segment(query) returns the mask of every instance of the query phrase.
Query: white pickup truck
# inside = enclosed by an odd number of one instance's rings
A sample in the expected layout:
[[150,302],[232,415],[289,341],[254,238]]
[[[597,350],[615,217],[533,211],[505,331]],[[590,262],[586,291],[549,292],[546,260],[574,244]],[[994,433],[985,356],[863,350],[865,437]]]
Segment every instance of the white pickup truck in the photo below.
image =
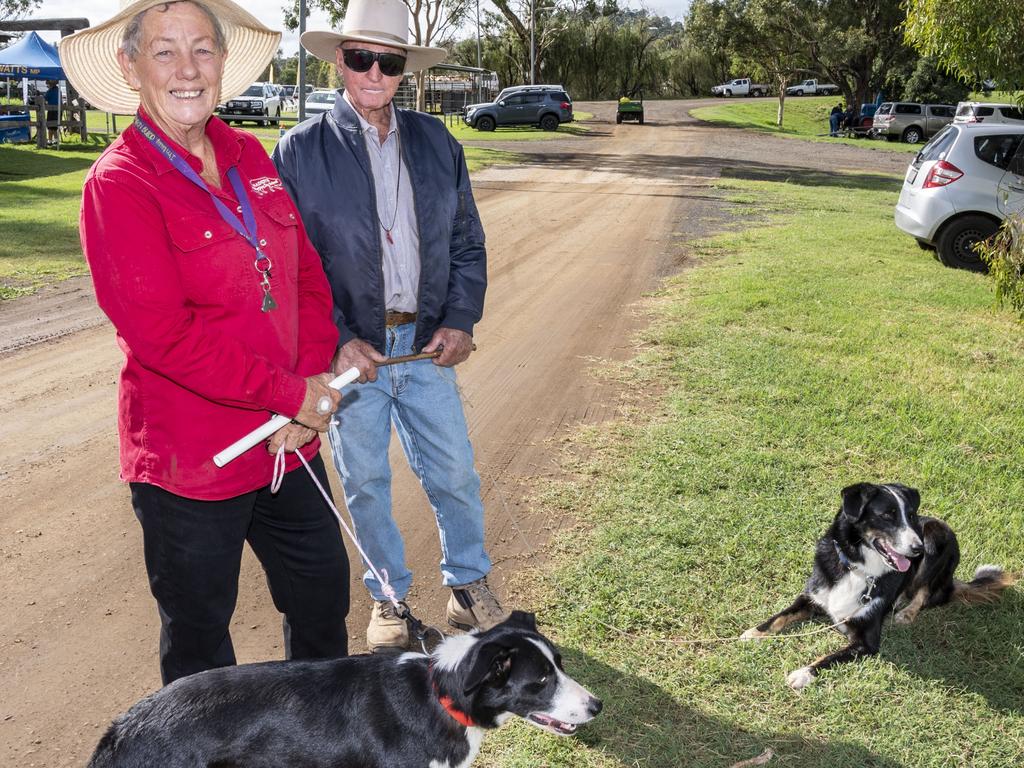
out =
[[712,94],[719,97],[744,96],[752,96],[756,97],[763,96],[769,93],[769,87],[764,84],[757,84],[752,82],[749,78],[734,79],[730,82],[712,87]]
[[830,95],[839,93],[839,88],[836,84],[820,83],[815,79],[808,79],[800,83],[786,88],[786,94],[794,96],[815,95]]

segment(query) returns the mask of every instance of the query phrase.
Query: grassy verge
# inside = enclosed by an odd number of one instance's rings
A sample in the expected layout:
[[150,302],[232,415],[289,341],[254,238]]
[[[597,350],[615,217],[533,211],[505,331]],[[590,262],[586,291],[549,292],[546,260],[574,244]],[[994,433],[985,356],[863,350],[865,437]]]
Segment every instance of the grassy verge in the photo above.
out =
[[98,155],[99,149],[86,147],[79,151],[38,150],[31,147],[0,145],[0,277],[0,299],[7,299],[33,292],[43,285],[85,273],[86,269],[79,246],[78,223],[82,183],[87,170]]
[[724,100],[721,105],[691,110],[691,115],[698,119],[729,126],[765,132],[786,137],[831,143],[845,143],[880,150],[914,153],[921,149],[921,145],[911,145],[897,142],[828,136],[829,126],[828,116],[831,109],[838,101],[838,96],[826,97],[787,97],[785,103],[784,124],[781,128],[775,125],[778,107],[777,99],[748,100],[744,99]]
[[826,673],[801,696],[784,687],[785,673],[842,646],[835,632],[756,643],[686,644],[689,638],[731,638],[785,606],[801,590],[813,557],[813,544],[836,511],[841,487],[860,480],[898,480],[921,489],[924,513],[947,519],[959,535],[962,577],[982,563],[996,562],[1020,573],[1024,548],[1024,420],[1022,328],[1008,315],[994,312],[987,277],[943,268],[890,223],[900,180],[875,177],[856,185],[838,175],[830,185],[724,180],[723,192],[754,227],[708,240],[697,249],[707,262],[671,281],[652,301],[655,321],[642,340],[643,354],[613,373],[636,398],[622,421],[580,434],[588,459],[573,466],[577,479],[547,488],[539,502],[554,514],[579,518],[580,528],[554,542],[554,568],[546,575],[531,574],[525,601],[539,609],[544,628],[563,645],[567,669],[606,701],[605,712],[574,739],[556,739],[516,723],[486,743],[483,765],[678,768],[723,768],[773,749],[769,768],[1006,768],[1024,763],[1024,593],[1017,587],[992,606],[927,610],[912,627],[886,627],[881,656]]
[[[60,149],[37,150],[33,145],[0,145],[0,301],[31,293],[46,285],[86,273],[87,269],[80,251],[78,224],[81,190],[87,170],[116,134],[92,133],[85,144],[75,136],[63,141]],[[491,165],[515,162],[516,153],[467,146],[466,157],[469,170],[474,172]],[[269,153],[274,149],[278,136],[277,129],[253,129]],[[87,118],[91,129],[106,131],[103,113],[90,113]],[[115,127],[122,130],[129,124],[130,118],[118,116]]]

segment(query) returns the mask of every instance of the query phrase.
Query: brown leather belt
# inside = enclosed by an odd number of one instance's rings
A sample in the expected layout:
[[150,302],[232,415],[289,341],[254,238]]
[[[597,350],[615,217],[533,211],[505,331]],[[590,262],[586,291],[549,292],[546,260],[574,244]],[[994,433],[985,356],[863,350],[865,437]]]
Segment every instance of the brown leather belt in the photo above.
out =
[[417,313],[413,312],[399,312],[388,310],[385,317],[386,327],[393,327],[416,322]]

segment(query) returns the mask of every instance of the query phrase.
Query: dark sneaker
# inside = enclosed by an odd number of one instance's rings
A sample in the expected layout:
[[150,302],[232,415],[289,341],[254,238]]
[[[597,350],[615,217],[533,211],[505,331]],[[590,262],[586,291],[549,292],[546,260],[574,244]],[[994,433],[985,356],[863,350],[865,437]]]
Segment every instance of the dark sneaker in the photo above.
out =
[[447,620],[451,626],[467,631],[474,629],[485,631],[504,621],[508,616],[488,586],[486,577],[467,584],[452,588],[452,594],[447,605]]

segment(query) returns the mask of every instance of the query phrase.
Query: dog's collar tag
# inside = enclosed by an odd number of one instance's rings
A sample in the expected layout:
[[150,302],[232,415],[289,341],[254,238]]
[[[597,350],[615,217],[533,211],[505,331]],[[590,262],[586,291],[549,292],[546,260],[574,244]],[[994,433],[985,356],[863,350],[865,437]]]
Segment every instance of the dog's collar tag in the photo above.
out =
[[876,577],[872,576],[866,576],[867,586],[859,601],[864,605],[869,604],[873,598],[873,593],[875,589],[877,581]]

